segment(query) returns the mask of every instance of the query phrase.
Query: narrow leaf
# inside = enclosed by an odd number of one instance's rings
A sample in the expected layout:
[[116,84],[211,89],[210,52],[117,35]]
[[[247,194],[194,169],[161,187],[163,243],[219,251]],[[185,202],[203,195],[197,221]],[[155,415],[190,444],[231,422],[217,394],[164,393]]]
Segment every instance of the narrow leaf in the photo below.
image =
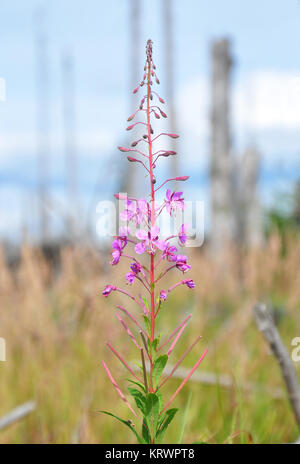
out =
[[134,399],[137,406],[141,411],[144,416],[145,414],[145,408],[146,398],[141,391],[140,391],[135,388],[128,387],[128,390],[130,394]]
[[144,444],[144,442],[142,438],[139,435],[134,428],[129,422],[129,421],[124,420],[117,416],[109,412],[103,410],[99,411],[104,414],[108,415],[116,419],[125,425],[133,432],[137,439],[139,444]]
[[157,440],[160,444],[166,431],[171,422],[175,416],[178,410],[177,408],[174,408],[167,411],[166,412],[163,421],[156,435]]
[[159,356],[154,363],[152,375],[153,383],[153,387],[156,389],[160,378],[167,362],[168,360],[168,356],[166,353],[165,355]]

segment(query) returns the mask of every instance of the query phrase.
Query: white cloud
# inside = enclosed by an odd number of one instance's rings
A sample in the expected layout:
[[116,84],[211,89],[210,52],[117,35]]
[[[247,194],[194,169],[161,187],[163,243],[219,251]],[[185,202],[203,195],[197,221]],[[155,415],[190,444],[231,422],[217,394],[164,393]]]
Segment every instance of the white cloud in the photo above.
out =
[[[232,88],[232,131],[235,148],[240,152],[249,141],[256,142],[267,162],[283,157],[287,163],[294,162],[300,147],[300,72],[287,72],[258,70],[241,76]],[[209,139],[210,134],[209,119],[210,84],[208,79],[201,75],[187,83],[181,88],[177,96],[177,104],[178,120],[184,145],[185,155],[191,166],[198,167],[208,161]]]
[[251,130],[262,131],[271,129],[290,130],[296,130],[300,128],[300,72],[291,72],[269,71],[259,70],[244,76],[233,90],[233,111],[235,120],[237,124],[242,124]]

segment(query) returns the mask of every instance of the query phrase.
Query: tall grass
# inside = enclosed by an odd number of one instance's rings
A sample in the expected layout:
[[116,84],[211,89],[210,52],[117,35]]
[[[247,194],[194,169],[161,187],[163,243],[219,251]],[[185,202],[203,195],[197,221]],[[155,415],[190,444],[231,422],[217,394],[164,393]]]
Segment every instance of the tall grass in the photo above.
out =
[[[66,248],[61,251],[61,267],[55,271],[49,266],[39,250],[23,246],[19,267],[12,272],[5,263],[3,250],[0,254],[0,336],[6,339],[8,361],[0,363],[0,416],[19,404],[33,398],[37,400],[37,409],[30,416],[0,433],[0,443],[127,443],[132,441],[131,434],[97,412],[104,407],[114,412],[117,400],[99,364],[103,356],[104,339],[124,337],[123,332],[109,317],[118,299],[117,294],[104,301],[99,292],[109,280],[109,269],[103,267],[107,258],[82,248]],[[282,255],[280,238],[272,236],[264,249],[243,253],[230,249],[222,261],[213,261],[205,250],[191,250],[192,278],[198,283],[193,294],[180,292],[170,296],[171,311],[161,314],[161,324],[169,328],[175,326],[184,311],[193,311],[194,324],[186,332],[176,349],[178,353],[199,334],[205,336],[205,345],[210,349],[201,371],[209,370],[221,378],[222,374],[230,375],[233,382],[230,388],[218,384],[208,385],[192,381],[176,400],[182,411],[166,438],[166,442],[177,442],[179,436],[182,442],[276,443],[293,441],[297,435],[297,429],[284,389],[279,369],[252,320],[252,306],[258,299],[272,303],[282,336],[288,348],[293,337],[300,335],[300,289],[299,280],[300,240],[289,240]],[[126,375],[112,355],[109,361],[113,372]],[[193,398],[193,407],[186,417],[184,412],[190,393]],[[184,365],[190,368],[196,360],[191,352]],[[127,418],[126,406],[118,405],[118,413]],[[174,390],[179,381],[175,379],[165,387]],[[119,279],[121,283],[125,271],[121,265]],[[124,349],[125,343],[120,342],[119,348]],[[181,433],[181,425],[184,420],[185,426]],[[282,389],[283,395],[278,394],[278,389]],[[106,351],[105,359],[111,355]]]

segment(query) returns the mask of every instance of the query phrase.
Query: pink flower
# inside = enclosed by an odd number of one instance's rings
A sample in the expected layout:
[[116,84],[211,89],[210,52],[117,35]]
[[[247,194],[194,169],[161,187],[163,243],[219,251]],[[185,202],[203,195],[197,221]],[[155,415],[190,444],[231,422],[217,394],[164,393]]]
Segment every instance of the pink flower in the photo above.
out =
[[184,246],[187,240],[187,238],[186,231],[188,226],[186,225],[188,224],[182,224],[179,230],[179,235],[178,233],[179,241],[180,245]]
[[148,205],[146,201],[147,200],[141,199],[136,201],[128,200],[127,198],[126,203],[126,209],[120,214],[120,218],[126,222],[131,221],[135,222],[137,225],[141,224],[148,214]]
[[141,272],[142,268],[142,266],[138,263],[132,263],[130,266],[130,267],[132,271],[126,274],[126,279],[129,283],[131,285],[134,281],[137,274]]
[[112,285],[106,285],[105,289],[102,291],[102,295],[107,298],[109,296],[111,292],[116,290],[116,287]]
[[126,244],[122,240],[118,238],[119,239],[114,240],[112,244],[112,247],[114,251],[112,253],[112,258],[113,258],[110,264],[114,265],[118,264],[122,253],[122,250]]
[[135,246],[135,250],[137,254],[142,254],[146,251],[149,251],[150,253],[154,253],[156,249],[164,250],[167,244],[162,240],[159,239],[159,234],[160,230],[158,226],[153,226],[149,232],[142,229],[136,232],[136,237],[142,241]]
[[136,274],[132,272],[130,272],[126,274],[126,279],[130,285],[133,284],[133,283],[135,279]]
[[191,279],[185,279],[187,280],[183,280],[182,283],[187,285],[189,287],[187,288],[193,289],[195,288],[195,284],[193,280]]
[[127,244],[127,238],[130,232],[128,227],[121,227],[120,230],[120,235],[113,241],[112,246],[113,250],[112,254],[112,258],[113,258],[110,264],[115,265],[119,263],[120,258],[122,254],[122,251]]
[[167,246],[165,250],[163,252],[163,256],[162,254],[163,259],[167,259],[167,261],[172,262],[176,261],[177,257],[176,255],[177,251],[177,248],[174,246]]
[[187,256],[177,255],[176,263],[176,267],[184,273],[190,269],[191,269],[191,266],[187,264]]
[[160,299],[164,301],[166,301],[168,293],[167,295],[167,292],[165,290],[161,290],[160,295]]
[[184,208],[184,199],[180,197],[182,196],[183,192],[173,192],[172,194],[170,189],[167,189],[166,194],[166,198],[165,205],[166,203],[166,208],[169,214],[172,215],[172,212],[176,212],[177,208],[183,210]]

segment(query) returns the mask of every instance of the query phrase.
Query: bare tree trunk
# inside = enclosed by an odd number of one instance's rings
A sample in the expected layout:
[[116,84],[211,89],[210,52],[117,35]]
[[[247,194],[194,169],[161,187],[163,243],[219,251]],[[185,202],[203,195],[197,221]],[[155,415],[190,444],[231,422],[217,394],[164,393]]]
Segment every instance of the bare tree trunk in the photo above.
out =
[[210,240],[213,253],[217,254],[235,239],[236,231],[236,225],[234,211],[234,190],[233,157],[231,147],[230,126],[229,122],[230,114],[230,82],[232,63],[232,58],[230,52],[230,43],[228,39],[223,39],[212,43],[212,66],[211,89],[211,219]]
[[[130,80],[130,92],[131,90],[130,109],[129,114],[132,114],[137,109],[138,103],[138,94],[133,94],[132,91],[138,84],[141,79],[140,73],[140,59],[139,61],[140,52],[140,0],[130,0],[130,16],[129,20],[130,34],[130,58],[129,67],[131,71]],[[129,163],[126,158],[124,161],[124,173],[121,180],[119,191],[128,193],[130,195],[141,191],[141,188],[138,184],[138,171],[140,168],[137,163]]]
[[263,334],[279,364],[287,389],[290,401],[294,414],[297,423],[300,429],[300,391],[296,372],[289,354],[281,339],[272,317],[268,311],[266,304],[261,303],[254,306],[254,314],[256,323],[259,329]]
[[258,182],[260,158],[258,151],[254,147],[249,147],[244,153],[240,164],[239,175],[239,203],[238,208],[239,230],[239,243],[244,245],[249,248],[257,247],[261,245],[263,240],[261,215],[258,192]]
[[[165,57],[166,75],[167,88],[166,89],[166,96],[168,112],[169,128],[171,133],[177,133],[177,126],[175,106],[174,87],[174,52],[173,29],[172,4],[172,0],[164,0],[163,6],[164,22]],[[172,178],[178,176],[178,159],[176,156],[171,159]],[[174,139],[171,139],[171,145],[170,149],[174,151],[178,151],[178,141],[175,143]]]
[[46,204],[49,194],[48,188],[49,176],[49,71],[48,46],[46,34],[44,30],[45,24],[45,10],[40,8],[36,10],[35,19],[35,33],[36,55],[37,62],[36,67],[37,107],[37,157],[38,179],[39,213],[40,239],[43,244],[49,240],[49,217]]
[[34,410],[36,406],[34,401],[30,401],[28,402],[23,404],[17,407],[1,418],[0,419],[0,430],[1,430],[7,427],[20,420]]
[[75,103],[75,88],[74,63],[73,56],[68,52],[63,56],[62,63],[63,91],[63,108],[64,124],[65,146],[66,189],[67,197],[67,206],[69,214],[68,225],[68,233],[74,237],[78,234],[79,206],[78,181],[78,166],[76,140],[76,126]]

